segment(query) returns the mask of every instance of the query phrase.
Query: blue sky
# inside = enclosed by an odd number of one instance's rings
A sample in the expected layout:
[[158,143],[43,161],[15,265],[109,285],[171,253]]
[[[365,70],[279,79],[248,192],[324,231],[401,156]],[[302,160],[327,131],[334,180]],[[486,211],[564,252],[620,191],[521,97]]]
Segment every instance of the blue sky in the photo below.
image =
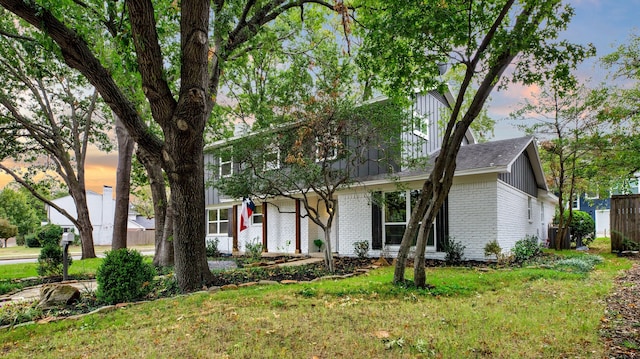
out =
[[[577,73],[582,80],[591,79],[589,84],[594,87],[606,79],[607,71],[598,65],[598,59],[602,56],[613,52],[616,47],[627,42],[632,33],[640,35],[640,0],[574,0],[569,2],[575,10],[575,14],[567,29],[561,36],[566,39],[576,43],[584,44],[593,43],[597,51],[596,58],[591,59],[580,66]],[[519,103],[523,103],[525,97],[529,97],[533,89],[516,86],[512,86],[506,91],[493,93],[488,107],[489,115],[496,120],[495,133],[493,139],[501,139],[517,137],[523,135],[514,125],[512,121],[506,120],[510,112],[516,109]]]

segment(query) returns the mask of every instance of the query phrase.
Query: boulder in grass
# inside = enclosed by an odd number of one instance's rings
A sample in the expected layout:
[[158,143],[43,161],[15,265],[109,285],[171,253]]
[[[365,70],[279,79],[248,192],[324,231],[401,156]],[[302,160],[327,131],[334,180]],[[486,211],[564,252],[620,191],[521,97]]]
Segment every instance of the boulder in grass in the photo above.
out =
[[76,302],[80,299],[80,290],[70,285],[58,284],[49,284],[47,285],[43,285],[40,290],[40,301],[38,306],[43,309],[49,309],[72,304]]

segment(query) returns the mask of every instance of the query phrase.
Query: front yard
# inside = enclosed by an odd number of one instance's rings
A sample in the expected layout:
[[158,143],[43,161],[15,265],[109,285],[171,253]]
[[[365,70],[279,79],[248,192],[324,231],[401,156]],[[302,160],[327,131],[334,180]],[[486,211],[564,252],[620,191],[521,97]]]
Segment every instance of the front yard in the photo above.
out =
[[575,357],[604,357],[605,346],[599,331],[614,278],[632,265],[629,260],[608,254],[604,247],[605,262],[588,274],[544,266],[497,269],[484,269],[459,267],[429,268],[427,274],[431,290],[419,290],[391,285],[392,268],[382,268],[354,278],[287,285],[252,286],[235,290],[206,292],[128,306],[112,312],[87,316],[78,319],[40,325],[33,325],[0,331],[0,355],[7,358],[38,357],[63,358],[67,357],[250,358],[359,358],[438,357],[447,358],[470,357],[504,358]]

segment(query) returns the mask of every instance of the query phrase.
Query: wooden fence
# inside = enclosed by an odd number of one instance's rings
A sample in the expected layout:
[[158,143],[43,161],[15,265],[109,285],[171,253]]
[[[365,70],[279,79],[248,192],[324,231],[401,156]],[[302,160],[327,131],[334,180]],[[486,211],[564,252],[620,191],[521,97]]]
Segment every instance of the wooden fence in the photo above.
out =
[[633,195],[615,195],[611,197],[611,209],[610,213],[611,229],[611,251],[620,251],[640,248],[640,194]]
[[142,245],[149,245],[155,243],[155,230],[148,230],[144,231],[127,231],[127,246]]

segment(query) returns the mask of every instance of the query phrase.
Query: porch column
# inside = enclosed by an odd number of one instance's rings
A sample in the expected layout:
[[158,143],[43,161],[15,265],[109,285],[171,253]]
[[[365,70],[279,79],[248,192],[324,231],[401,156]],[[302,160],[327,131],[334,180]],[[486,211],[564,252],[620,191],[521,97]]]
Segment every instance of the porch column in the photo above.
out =
[[300,255],[301,251],[301,221],[300,200],[296,198],[295,203],[295,214],[296,218],[295,223],[295,253]]
[[263,253],[269,252],[268,251],[267,230],[268,219],[267,214],[267,203],[263,201],[262,206],[263,221],[262,228],[262,239]]
[[231,222],[232,230],[232,253],[236,253],[239,252],[238,241],[238,220],[237,222],[238,216],[238,205],[233,205],[232,210]]

